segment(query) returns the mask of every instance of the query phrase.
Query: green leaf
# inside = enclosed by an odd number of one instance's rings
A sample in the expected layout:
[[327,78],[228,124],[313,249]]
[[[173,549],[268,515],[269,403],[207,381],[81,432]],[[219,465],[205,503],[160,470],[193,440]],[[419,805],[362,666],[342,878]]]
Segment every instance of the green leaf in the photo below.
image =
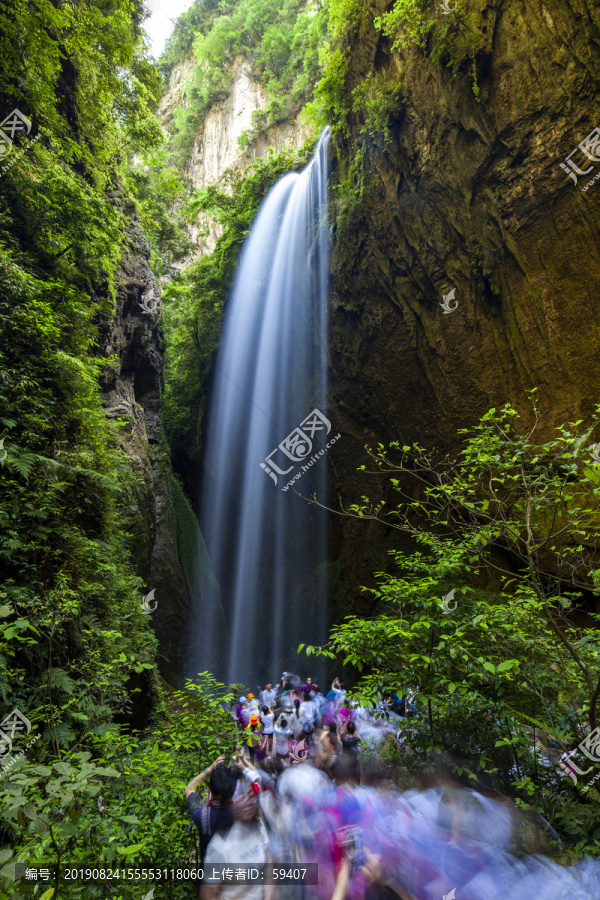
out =
[[116,848],[118,852],[122,855],[127,856],[131,856],[137,853],[143,848],[144,844],[142,843],[138,843],[124,848],[118,847]]
[[512,668],[515,663],[515,661],[510,660],[506,660],[502,662],[497,666],[497,672],[503,672],[507,671]]

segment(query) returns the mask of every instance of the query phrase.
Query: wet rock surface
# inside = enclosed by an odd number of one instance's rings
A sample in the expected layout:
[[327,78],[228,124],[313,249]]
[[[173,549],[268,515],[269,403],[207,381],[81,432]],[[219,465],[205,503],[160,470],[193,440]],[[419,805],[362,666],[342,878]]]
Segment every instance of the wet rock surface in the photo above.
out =
[[[590,2],[485,4],[480,14],[486,37],[475,56],[479,101],[473,91],[473,73],[466,62],[455,79],[425,52],[408,52],[399,58],[368,20],[354,36],[347,82],[354,87],[373,69],[391,80],[402,74],[402,96],[389,119],[389,141],[379,133],[367,143],[364,197],[337,227],[333,267],[330,360],[333,377],[330,412],[336,429],[345,434],[330,459],[334,476],[333,495],[351,503],[369,488],[376,497],[382,486],[355,471],[365,460],[364,444],[399,440],[456,452],[459,443],[458,428],[474,422],[489,408],[510,401],[529,421],[533,420],[526,392],[535,387],[547,430],[560,423],[590,417],[598,400],[600,267],[598,262],[600,186],[581,191],[600,164],[576,185],[559,166],[599,123],[600,13]],[[385,550],[398,542],[380,526],[336,520],[340,577],[350,589],[372,581],[371,573],[386,562]],[[342,171],[356,149],[361,122],[353,119],[350,139],[337,155]],[[453,289],[455,294],[446,313],[440,304]],[[381,15],[386,5],[378,1],[371,12]],[[586,158],[580,151],[573,158],[581,167]]]
[[145,581],[148,591],[154,590],[151,621],[159,641],[158,667],[164,676],[171,679],[181,666],[184,627],[190,603],[188,588],[179,555],[171,469],[161,445],[161,391],[164,345],[161,323],[162,304],[161,291],[149,267],[150,248],[146,239],[133,220],[128,233],[128,242],[117,275],[118,288],[113,319],[102,324],[102,356],[114,357],[114,362],[105,368],[101,385],[109,418],[119,423],[119,442],[130,457],[137,479],[134,502],[128,511],[131,524],[132,550],[138,573]]

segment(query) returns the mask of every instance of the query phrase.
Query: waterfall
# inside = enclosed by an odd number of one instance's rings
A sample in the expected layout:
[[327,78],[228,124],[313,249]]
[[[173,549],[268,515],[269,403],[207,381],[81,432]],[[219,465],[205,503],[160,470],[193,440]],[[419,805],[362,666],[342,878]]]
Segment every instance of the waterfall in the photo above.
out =
[[277,182],[263,202],[242,251],[234,284],[226,308],[222,338],[210,398],[203,463],[200,526],[206,543],[212,576],[203,578],[193,655],[194,673],[207,669],[228,683],[241,681],[255,689],[257,683],[276,679],[284,669],[298,670],[297,645],[301,642],[320,642],[326,637],[327,615],[325,512],[305,499],[315,495],[322,504],[326,499],[327,444],[336,436],[327,415],[327,298],[328,266],[327,187],[329,128],[322,134],[313,158],[301,173],[287,174]]

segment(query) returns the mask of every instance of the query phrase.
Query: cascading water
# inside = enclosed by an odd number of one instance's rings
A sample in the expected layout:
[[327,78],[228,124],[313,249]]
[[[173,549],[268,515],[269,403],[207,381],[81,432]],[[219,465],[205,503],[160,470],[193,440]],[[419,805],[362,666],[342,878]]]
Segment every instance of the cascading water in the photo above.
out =
[[301,174],[287,174],[272,188],[262,205],[242,252],[234,285],[227,307],[211,396],[204,461],[200,519],[213,577],[204,577],[193,660],[195,673],[206,668],[225,681],[250,684],[275,678],[284,668],[297,668],[297,643],[323,641],[326,628],[326,532],[324,511],[304,499],[315,495],[323,503],[326,498],[326,445],[335,435],[327,416],[327,292],[328,270],[327,184],[329,129],[322,134],[313,158]]

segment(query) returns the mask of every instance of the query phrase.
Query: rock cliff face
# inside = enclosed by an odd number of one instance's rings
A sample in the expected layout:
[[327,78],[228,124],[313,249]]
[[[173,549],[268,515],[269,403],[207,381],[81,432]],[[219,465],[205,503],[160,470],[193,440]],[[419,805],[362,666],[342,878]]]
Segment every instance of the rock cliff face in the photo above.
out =
[[129,513],[134,540],[133,551],[137,572],[145,581],[148,591],[155,590],[154,601],[157,605],[151,620],[159,640],[159,670],[170,679],[181,669],[182,637],[190,601],[177,532],[176,507],[173,496],[177,489],[166,457],[161,450],[161,409],[160,402],[164,347],[161,325],[161,292],[149,268],[150,246],[133,219],[117,278],[119,285],[113,321],[103,323],[102,355],[115,357],[117,363],[106,368],[102,383],[109,418],[119,423],[121,445],[130,457],[138,481],[133,505]]
[[[344,435],[331,459],[335,475],[334,493],[346,502],[376,488],[355,471],[365,460],[363,444],[398,439],[455,451],[458,430],[489,408],[510,401],[529,418],[526,392],[534,387],[548,426],[589,417],[598,399],[600,299],[599,227],[600,182],[582,190],[600,169],[599,104],[600,9],[589,0],[482,4],[480,26],[485,37],[475,58],[480,101],[472,91],[472,67],[466,63],[455,80],[426,52],[391,53],[390,43],[373,28],[373,17],[386,12],[385,0],[376,0],[352,36],[347,87],[349,91],[374,70],[390,80],[402,75],[401,100],[390,116],[388,141],[377,135],[367,147],[364,197],[337,233],[334,260],[330,359],[332,372],[331,418]],[[344,519],[336,534],[339,578],[348,586],[373,582],[370,573],[383,563],[391,537]],[[350,121],[351,139],[338,149],[338,165],[342,171],[358,145],[360,120]],[[589,144],[571,158],[588,175],[569,179],[559,164],[590,135]],[[452,289],[455,293],[452,312],[445,313],[440,304]]]
[[[268,97],[260,83],[251,77],[249,62],[238,56],[231,67],[232,83],[227,99],[213,103],[195,138],[191,154],[184,170],[196,188],[203,189],[220,181],[227,170],[242,171],[256,158],[263,156],[272,148],[276,152],[286,146],[301,147],[308,136],[308,129],[300,122],[300,118],[271,127],[262,132],[243,150],[237,140],[252,127],[252,112],[268,108]],[[159,113],[164,126],[168,129],[175,107],[185,104],[185,84],[196,64],[193,59],[174,67],[170,78],[169,87],[161,102]],[[191,238],[197,248],[192,258],[211,253],[221,232],[218,225],[208,218],[201,218],[191,230]],[[182,265],[189,264],[189,258]]]
[[[338,222],[333,253],[330,347],[331,388],[330,413],[335,429],[344,435],[329,458],[333,476],[332,495],[346,504],[365,494],[379,495],[384,487],[356,470],[365,460],[364,443],[417,441],[450,452],[458,448],[457,430],[508,399],[528,418],[527,391],[535,387],[547,427],[589,416],[598,400],[600,267],[598,257],[600,181],[583,190],[600,169],[600,151],[592,133],[599,124],[600,10],[589,0],[532,0],[480,2],[477,49],[473,59],[459,60],[455,79],[447,67],[448,55],[433,38],[425,48],[394,53],[372,22],[390,6],[385,0],[373,0],[349,37],[346,93],[366,83],[372,73],[397,87],[398,103],[389,109],[387,132],[365,137],[360,113],[349,114],[349,136],[338,144],[332,181],[335,209],[335,187],[360,145],[366,148],[363,198]],[[306,138],[299,123],[272,129],[242,153],[236,140],[251,124],[251,111],[266,107],[266,97],[239,58],[229,98],[214,104],[196,138],[187,173],[199,188],[220,180],[228,167],[240,170],[255,156],[289,141],[299,146]],[[335,518],[330,574],[333,622],[352,609],[359,584],[373,584],[372,573],[387,566],[386,551],[397,544],[397,537],[381,527]],[[194,62],[175,68],[161,109],[167,125]],[[211,250],[218,232],[205,222],[194,232],[198,256]],[[569,178],[560,165],[589,134],[591,142],[571,158],[582,172]],[[449,44],[466,27],[460,18],[445,17],[435,10],[448,26]],[[473,91],[473,71],[479,96]]]

